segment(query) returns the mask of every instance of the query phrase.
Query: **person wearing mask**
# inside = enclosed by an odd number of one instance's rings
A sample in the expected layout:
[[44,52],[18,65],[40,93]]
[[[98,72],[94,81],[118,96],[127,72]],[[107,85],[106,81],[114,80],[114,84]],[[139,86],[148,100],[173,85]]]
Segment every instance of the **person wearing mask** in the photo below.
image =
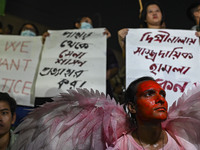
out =
[[15,123],[16,117],[16,100],[9,96],[9,94],[0,92],[0,150],[10,150],[17,137],[17,135],[13,133],[13,131],[11,129],[11,125]]
[[[106,79],[106,93],[112,97],[113,97],[113,91],[110,81],[111,78],[115,76],[118,72],[118,68],[119,68],[117,59],[116,58],[112,50],[112,49],[109,48],[109,46],[107,46],[107,62]],[[93,23],[91,17],[87,16],[83,16],[79,18],[75,21],[74,26],[75,28],[80,29],[92,29],[93,27]],[[107,30],[109,29],[105,29],[105,32],[102,34],[105,34],[107,37],[107,39],[111,37],[111,33]]]
[[81,29],[92,29],[93,27],[92,19],[91,18],[87,16],[82,16],[84,17],[77,18],[77,19],[74,24],[74,28]]
[[[107,45],[107,63],[106,80],[106,93],[113,97],[113,90],[111,86],[110,79],[115,76],[118,72],[118,68],[119,68],[117,59],[116,58],[112,50]],[[73,27],[77,29],[92,29],[93,27],[93,23],[91,17],[87,16],[82,16],[76,19]],[[111,37],[111,33],[107,30],[109,29],[105,29],[105,32],[102,34],[105,34],[107,37],[107,39]],[[51,35],[47,32],[46,31],[43,35],[43,41],[45,42],[46,37]]]
[[[74,24],[74,28],[81,29],[90,29],[94,28],[93,25],[93,23],[91,17],[87,16],[82,16],[78,18],[77,19]],[[107,30],[109,29],[107,29],[106,28],[104,33],[107,37],[107,39],[111,37],[111,33]]]
[[37,36],[39,33],[38,29],[34,24],[30,23],[24,23],[19,30],[19,35],[24,36]]
[[[119,68],[117,59],[116,58],[112,50],[107,45],[107,62],[106,79],[106,93],[112,97],[113,97],[113,90],[110,81],[110,79],[118,73],[118,68]],[[93,23],[91,17],[84,15],[85,16],[81,16],[75,20],[73,24],[73,28],[78,29],[92,29],[93,27]],[[47,36],[50,36],[50,34],[49,32],[45,32],[42,36],[43,40],[43,45],[45,41]],[[102,34],[105,34],[107,37],[107,39],[111,37],[111,33],[107,30],[109,29],[105,29],[105,32]],[[38,105],[38,99],[36,102],[36,105]],[[45,103],[44,101],[43,103]]]

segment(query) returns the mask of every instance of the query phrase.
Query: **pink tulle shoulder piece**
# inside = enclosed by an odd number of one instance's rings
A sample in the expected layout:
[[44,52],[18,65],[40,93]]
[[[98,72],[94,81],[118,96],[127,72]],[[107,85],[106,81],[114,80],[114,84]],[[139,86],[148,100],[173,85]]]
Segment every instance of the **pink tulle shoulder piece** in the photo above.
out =
[[104,150],[106,146],[111,144],[115,141],[125,132],[129,132],[129,125],[127,115],[123,109],[123,106],[117,104],[115,100],[105,96],[106,95],[98,91],[83,89],[78,89],[76,90],[70,90],[66,93],[62,93],[58,96],[53,98],[54,102],[47,103],[36,109],[28,115],[22,123],[16,128],[15,132],[19,134],[18,138],[14,145],[14,150],[58,150],[68,150],[73,149],[86,150],[90,149],[97,150]]
[[200,85],[198,84],[197,84],[192,87],[178,99],[178,101],[173,103],[171,107],[169,109],[168,115],[168,119],[164,122],[162,124],[163,128],[164,128],[170,132],[168,133],[173,133],[173,134],[182,138],[186,140],[195,145],[197,149],[200,149],[200,141],[199,143],[200,135]]

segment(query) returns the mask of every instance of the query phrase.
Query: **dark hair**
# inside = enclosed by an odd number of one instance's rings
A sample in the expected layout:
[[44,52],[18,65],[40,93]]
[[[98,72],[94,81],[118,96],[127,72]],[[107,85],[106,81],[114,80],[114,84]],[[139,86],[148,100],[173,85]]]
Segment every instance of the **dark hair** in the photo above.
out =
[[86,14],[84,15],[82,15],[77,18],[74,22],[73,27],[74,28],[76,29],[77,28],[75,24],[78,23],[82,22],[81,21],[84,17],[88,17],[89,18],[93,21],[92,17]]
[[79,22],[83,19],[81,18],[87,17],[91,19],[92,21],[92,25],[94,28],[99,27],[101,27],[101,21],[102,23],[101,18],[101,14],[97,13],[93,14],[89,14],[85,13],[87,14],[83,14],[76,18],[73,23],[73,28],[77,29],[75,28],[78,28],[74,25],[77,23],[81,23]]
[[18,34],[20,35],[22,30],[23,30],[24,26],[28,24],[32,25],[34,27],[36,35],[39,35],[39,31],[37,27],[37,26],[32,23],[24,23],[19,30]]
[[14,27],[10,24],[9,23],[6,27],[9,32],[5,34],[12,34],[13,28]]
[[200,2],[198,1],[196,1],[192,3],[188,8],[186,12],[187,15],[189,19],[195,23],[196,25],[196,22],[193,14],[195,10],[196,8],[197,10],[197,8],[200,4]]
[[140,26],[144,28],[147,28],[147,24],[145,20],[146,20],[147,12],[147,8],[149,5],[153,5],[154,4],[158,6],[159,7],[162,14],[162,18],[160,26],[161,25],[165,22],[165,15],[163,10],[159,2],[155,1],[147,1],[149,2],[145,3],[143,9],[140,20]]
[[9,94],[7,93],[0,92],[0,101],[3,101],[8,103],[9,104],[12,116],[13,116],[16,110],[16,104],[17,106],[15,99],[9,96]]
[[147,81],[150,80],[155,81],[155,79],[149,76],[143,76],[145,77],[141,77],[137,79],[130,83],[125,93],[125,101],[127,105],[129,102],[133,102],[131,103],[136,104],[136,100],[135,98],[137,91],[137,87],[139,83],[143,81]]
[[74,22],[74,26],[75,24],[76,23],[80,23],[82,18],[87,17],[88,16],[80,16],[82,17],[78,17]]

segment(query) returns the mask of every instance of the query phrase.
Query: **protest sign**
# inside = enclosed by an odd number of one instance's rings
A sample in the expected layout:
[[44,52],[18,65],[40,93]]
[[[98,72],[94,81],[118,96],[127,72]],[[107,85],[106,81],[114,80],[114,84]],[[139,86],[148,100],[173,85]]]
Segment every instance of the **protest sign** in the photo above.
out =
[[41,36],[35,37],[12,36],[9,35],[1,35],[0,38],[0,73],[0,91],[2,92],[6,92],[16,99],[18,105],[21,105],[34,106],[33,86],[34,84],[35,76],[41,50],[42,47]]
[[126,38],[126,87],[135,79],[142,76],[152,76],[162,87],[166,91],[167,95],[166,99],[168,100],[169,106],[176,100],[193,85],[200,80],[200,72],[198,71],[200,67],[199,59],[200,53],[199,39],[195,35],[195,31],[186,30],[154,29],[130,29]]
[[105,93],[106,89],[106,35],[103,35],[104,29],[90,29],[82,30],[77,29],[75,30],[67,30],[53,31],[49,31],[50,35],[46,40],[44,47],[39,70],[37,79],[36,84],[36,97],[52,97],[64,92],[70,89],[83,88],[98,90]]

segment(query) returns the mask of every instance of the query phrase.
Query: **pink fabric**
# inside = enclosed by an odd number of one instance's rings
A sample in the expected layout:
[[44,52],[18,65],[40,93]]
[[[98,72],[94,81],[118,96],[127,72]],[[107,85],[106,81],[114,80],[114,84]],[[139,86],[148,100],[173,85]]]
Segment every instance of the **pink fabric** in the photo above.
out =
[[[105,150],[141,150],[144,148],[138,144],[133,138],[131,135],[132,134],[124,134],[123,136],[119,138],[115,144],[115,146],[113,147],[109,147]],[[164,150],[184,150],[182,149],[187,150],[197,150],[192,144],[185,140],[179,137],[176,137],[180,143],[183,147],[181,148],[175,140],[166,132],[167,133],[168,141],[166,145],[164,146]],[[161,150],[163,149],[158,149]]]

